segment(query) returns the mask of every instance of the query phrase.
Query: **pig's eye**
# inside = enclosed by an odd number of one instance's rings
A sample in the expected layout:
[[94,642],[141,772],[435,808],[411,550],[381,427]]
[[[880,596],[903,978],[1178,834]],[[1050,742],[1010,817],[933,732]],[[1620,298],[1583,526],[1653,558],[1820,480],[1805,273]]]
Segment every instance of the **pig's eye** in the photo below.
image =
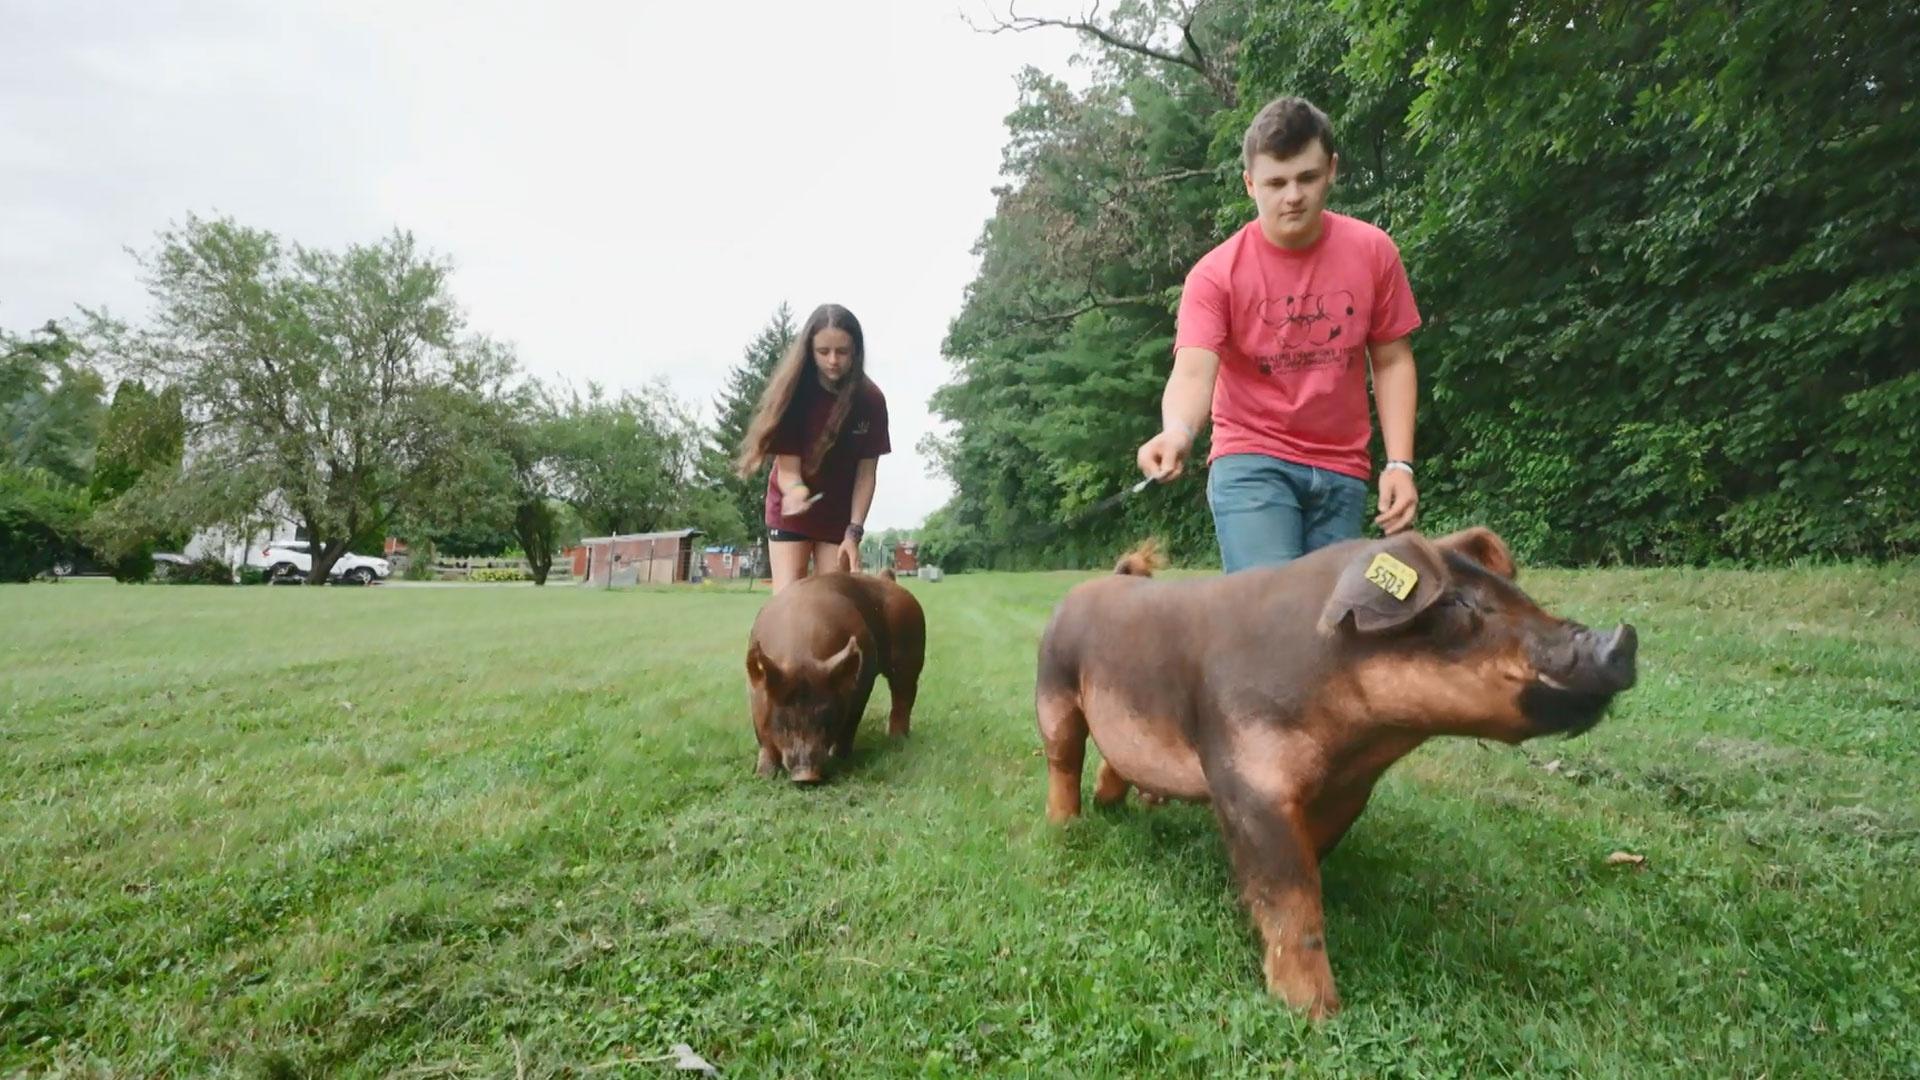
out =
[[1476,605],[1467,597],[1457,594],[1442,597],[1435,605],[1436,613],[1449,630],[1471,632],[1478,629],[1482,622],[1482,616]]

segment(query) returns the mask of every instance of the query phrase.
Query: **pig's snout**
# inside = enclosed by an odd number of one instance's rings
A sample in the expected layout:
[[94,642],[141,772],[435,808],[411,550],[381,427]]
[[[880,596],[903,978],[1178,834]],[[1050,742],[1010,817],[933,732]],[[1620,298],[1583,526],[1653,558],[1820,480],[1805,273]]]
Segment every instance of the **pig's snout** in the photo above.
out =
[[1590,696],[1609,697],[1631,688],[1636,681],[1637,633],[1631,625],[1621,624],[1611,631],[1600,631],[1570,623],[1570,634],[1563,639],[1558,647],[1536,654],[1540,682],[1554,690]]
[[1622,624],[1607,633],[1573,624],[1552,653],[1538,657],[1537,684],[1522,694],[1521,707],[1542,732],[1557,732],[1571,736],[1583,733],[1599,722],[1614,696],[1632,687],[1636,678],[1637,633],[1631,625]]
[[822,779],[822,775],[817,765],[810,760],[789,762],[788,769],[789,778],[794,784],[818,784]]
[[1611,633],[1600,639],[1597,644],[1596,660],[1604,679],[1616,690],[1626,690],[1634,685],[1636,678],[1637,634],[1631,624],[1621,624]]

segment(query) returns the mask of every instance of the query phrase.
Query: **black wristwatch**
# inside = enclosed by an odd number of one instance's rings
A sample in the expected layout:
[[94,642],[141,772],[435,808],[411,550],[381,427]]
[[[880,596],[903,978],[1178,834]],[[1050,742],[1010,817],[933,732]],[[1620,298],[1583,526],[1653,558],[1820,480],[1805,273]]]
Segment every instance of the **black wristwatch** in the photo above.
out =
[[864,534],[864,527],[858,523],[851,523],[847,526],[846,535],[857,542],[863,538]]

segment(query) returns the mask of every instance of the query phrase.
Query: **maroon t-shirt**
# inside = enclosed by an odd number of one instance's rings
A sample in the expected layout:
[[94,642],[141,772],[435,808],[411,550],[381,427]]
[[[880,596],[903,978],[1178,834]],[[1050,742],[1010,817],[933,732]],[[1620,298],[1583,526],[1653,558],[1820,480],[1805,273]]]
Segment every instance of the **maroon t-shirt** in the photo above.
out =
[[[810,493],[822,496],[806,510],[789,518],[781,513],[782,492],[777,469],[770,469],[765,504],[766,527],[796,533],[821,542],[841,542],[851,520],[853,492],[860,460],[890,453],[886,400],[877,386],[867,378],[855,392],[852,408],[834,444],[826,452],[816,475],[802,475]],[[829,419],[835,397],[819,385],[817,378],[805,377],[796,389],[794,397],[770,444],[771,453],[800,456],[802,467]]]

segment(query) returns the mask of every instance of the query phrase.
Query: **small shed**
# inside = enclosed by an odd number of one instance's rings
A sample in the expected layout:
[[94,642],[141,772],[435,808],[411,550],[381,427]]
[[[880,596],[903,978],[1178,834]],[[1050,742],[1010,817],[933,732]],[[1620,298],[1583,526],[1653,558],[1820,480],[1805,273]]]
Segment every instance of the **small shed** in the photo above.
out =
[[703,578],[728,579],[754,576],[756,547],[727,546],[707,546],[702,550]]
[[901,540],[896,542],[893,553],[893,569],[897,575],[916,575],[918,571],[917,540]]
[[686,582],[693,577],[696,558],[695,538],[704,534],[699,530],[690,528],[648,533],[625,534],[583,539],[572,552],[573,577],[591,586]]

